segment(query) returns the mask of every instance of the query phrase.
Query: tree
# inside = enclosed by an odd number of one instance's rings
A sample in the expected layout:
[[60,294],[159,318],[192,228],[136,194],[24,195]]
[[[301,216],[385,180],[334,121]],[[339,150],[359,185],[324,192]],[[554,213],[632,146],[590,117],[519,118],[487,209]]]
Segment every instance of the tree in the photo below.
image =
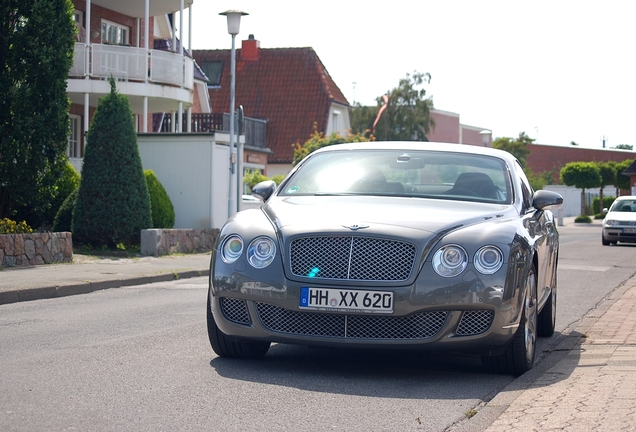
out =
[[602,208],[602,203],[604,203],[604,196],[603,198],[604,187],[608,185],[612,185],[616,183],[617,177],[615,165],[615,162],[611,161],[607,162],[598,162],[597,165],[598,165],[601,177],[601,181],[599,194],[599,198]]
[[405,78],[400,79],[398,86],[387,93],[388,101],[373,134],[373,126],[378,114],[384,103],[384,97],[377,97],[377,107],[362,107],[358,105],[353,107],[351,112],[352,132],[368,136],[370,131],[377,140],[422,141],[428,141],[427,135],[434,126],[434,121],[431,117],[430,111],[433,107],[432,97],[426,98],[426,90],[419,87],[430,82],[431,77],[430,73],[422,73],[415,71],[412,75],[407,73]]
[[614,147],[610,147],[613,149],[631,150],[633,150],[633,145],[625,144],[619,144]]
[[87,135],[87,141],[78,196],[73,215],[72,230],[75,242],[89,244],[95,247],[104,246],[114,249],[121,243],[125,245],[140,245],[140,231],[151,227],[152,223],[149,193],[142,168],[133,121],[133,115],[127,98],[117,93],[114,79],[110,77],[111,92],[100,100]]
[[360,134],[347,134],[345,137],[337,133],[333,133],[326,137],[321,133],[316,130],[315,129],[313,135],[303,144],[297,143],[295,144],[294,155],[292,164],[295,166],[297,164],[308,155],[316,150],[330,145],[353,142],[365,142],[370,140],[368,138]]
[[73,59],[75,27],[72,14],[73,6],[71,0],[3,0],[0,4],[0,91],[3,101],[0,105],[0,218],[9,217],[25,220],[34,226],[39,224],[51,206],[51,200],[56,197],[55,182],[65,168],[65,153],[70,125],[68,112],[70,103],[66,93],[66,82]]
[[561,180],[565,185],[572,186],[581,189],[581,215],[585,215],[585,189],[599,187],[601,184],[601,173],[597,164],[593,162],[569,162],[561,170],[560,174]]
[[620,190],[630,190],[630,177],[622,174],[633,162],[631,158],[615,164],[616,174],[616,185],[617,189],[616,194],[617,198],[620,194]]
[[152,227],[169,229],[173,228],[175,221],[175,214],[172,202],[167,192],[153,171],[149,169],[144,171],[144,174],[149,195],[151,207]]
[[500,149],[509,152],[518,159],[522,167],[526,168],[526,158],[530,151],[527,147],[528,144],[532,144],[534,140],[527,136],[525,132],[520,132],[518,137],[514,139],[509,137],[504,137],[496,138],[493,142],[493,148]]

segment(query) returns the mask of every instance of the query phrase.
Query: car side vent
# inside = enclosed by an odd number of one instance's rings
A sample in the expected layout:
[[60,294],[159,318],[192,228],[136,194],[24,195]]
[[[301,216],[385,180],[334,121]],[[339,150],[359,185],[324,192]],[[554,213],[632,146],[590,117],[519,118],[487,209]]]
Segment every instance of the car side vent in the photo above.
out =
[[473,311],[463,311],[456,333],[457,336],[470,336],[483,333],[489,329],[492,323],[494,314],[493,311],[487,310],[477,310]]

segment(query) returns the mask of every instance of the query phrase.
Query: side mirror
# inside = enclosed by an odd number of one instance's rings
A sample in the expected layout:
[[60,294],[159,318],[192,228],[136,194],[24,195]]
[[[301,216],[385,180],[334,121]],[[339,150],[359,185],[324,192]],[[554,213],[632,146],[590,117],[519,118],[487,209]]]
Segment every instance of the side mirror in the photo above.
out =
[[602,212],[605,216],[608,212],[608,208],[603,208]]
[[532,204],[534,208],[541,210],[548,209],[552,209],[560,207],[563,203],[563,197],[559,194],[555,192],[546,190],[540,190],[534,193]]
[[271,180],[267,180],[259,183],[252,188],[252,194],[262,199],[264,202],[267,201],[276,190],[277,186],[275,182]]

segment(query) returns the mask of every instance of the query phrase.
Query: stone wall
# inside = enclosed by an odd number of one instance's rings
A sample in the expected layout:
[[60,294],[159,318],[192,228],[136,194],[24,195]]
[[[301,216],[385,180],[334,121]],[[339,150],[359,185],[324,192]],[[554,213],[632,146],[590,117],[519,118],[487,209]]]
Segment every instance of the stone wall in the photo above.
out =
[[9,234],[0,234],[0,267],[9,267],[45,264],[59,262],[71,262],[73,257],[72,237],[70,232],[58,232],[54,233]]
[[219,229],[152,229],[141,231],[141,255],[146,256],[158,256],[177,253],[199,253],[211,251],[217,238],[219,233]]

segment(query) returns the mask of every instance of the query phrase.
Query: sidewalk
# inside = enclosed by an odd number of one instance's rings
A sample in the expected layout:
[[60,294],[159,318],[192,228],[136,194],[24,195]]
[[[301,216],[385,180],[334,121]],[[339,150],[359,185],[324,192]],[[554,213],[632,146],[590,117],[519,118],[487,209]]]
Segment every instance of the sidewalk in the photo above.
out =
[[0,304],[59,297],[92,292],[97,290],[185,278],[209,275],[210,253],[203,254],[173,255],[158,257],[123,258],[100,258],[75,254],[72,263],[43,265],[0,269]]

